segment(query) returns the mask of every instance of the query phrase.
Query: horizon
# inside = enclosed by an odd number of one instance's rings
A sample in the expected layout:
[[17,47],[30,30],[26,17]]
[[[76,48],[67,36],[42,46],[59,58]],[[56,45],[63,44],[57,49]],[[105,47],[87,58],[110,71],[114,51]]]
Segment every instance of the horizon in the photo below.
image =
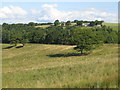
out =
[[[4,23],[0,24],[1,25],[5,23],[6,24],[27,24],[32,23],[30,22],[24,23],[20,22],[22,23],[17,22],[19,23],[10,23],[2,22]],[[54,22],[32,22],[33,23],[41,24],[46,23],[50,23],[54,24]],[[112,22],[111,25],[113,23],[114,24],[118,24],[120,22]],[[72,23],[75,23],[73,22],[75,20],[71,20],[73,21],[68,20],[69,21]],[[60,23],[62,22],[66,23],[64,21],[60,21]],[[104,22],[102,23],[106,23],[108,22]],[[79,20],[77,21],[82,21],[80,20]],[[95,21],[95,20],[94,19],[94,21]]]

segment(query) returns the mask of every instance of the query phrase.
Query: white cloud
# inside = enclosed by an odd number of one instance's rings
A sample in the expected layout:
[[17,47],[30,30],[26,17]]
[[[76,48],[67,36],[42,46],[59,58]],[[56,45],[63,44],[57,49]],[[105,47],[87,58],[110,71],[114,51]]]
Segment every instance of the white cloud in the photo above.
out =
[[37,9],[31,9],[31,11],[26,11],[22,8],[18,6],[7,6],[0,8],[0,23],[6,22],[7,23],[18,23],[20,22],[27,23],[32,21],[37,22],[52,22],[56,20],[57,19],[59,19],[60,21],[64,21],[71,20],[72,21],[76,19],[79,20],[104,20],[106,22],[117,22],[118,20],[117,21],[118,17],[117,14],[105,12],[106,11],[101,11],[94,8],[91,8],[80,11],[72,10],[74,11],[68,11],[60,10],[58,9],[58,5],[56,4],[43,4],[41,8],[42,9],[35,10]]
[[36,15],[37,14],[41,13],[38,11],[39,10],[31,9],[31,13]]
[[5,19],[8,18],[6,19],[15,18],[23,18],[26,14],[27,16],[27,12],[21,8],[17,6],[7,6],[0,8],[0,17],[1,19]]
[[42,10],[38,13],[40,13],[39,16],[38,20],[41,21],[53,21],[57,19],[61,20],[62,21],[72,20],[76,19],[81,20],[104,20],[106,22],[117,22],[117,14],[110,13],[98,10],[94,8],[90,8],[82,11],[62,11],[56,8],[59,6],[56,4],[45,4],[42,6]]
[[44,4],[42,7],[42,9],[40,13],[40,18],[38,18],[38,20],[43,21],[53,21],[57,19],[61,20],[65,20],[63,21],[68,20],[71,19],[67,16],[69,16],[73,13],[69,11],[67,12],[58,10],[57,8],[57,4]]

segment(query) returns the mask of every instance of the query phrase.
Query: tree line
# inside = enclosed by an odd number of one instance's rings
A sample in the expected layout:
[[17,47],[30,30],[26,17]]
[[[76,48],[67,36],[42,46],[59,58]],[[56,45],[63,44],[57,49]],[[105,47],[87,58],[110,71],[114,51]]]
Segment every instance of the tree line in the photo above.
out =
[[69,26],[69,23],[71,22],[65,22],[68,24],[67,27],[63,28],[65,27],[62,25],[58,25],[60,24],[59,20],[56,20],[54,23],[54,25],[46,28],[34,27],[34,25],[26,24],[11,24],[3,23],[2,26],[2,41],[3,43],[7,43],[14,44],[15,46],[19,43],[22,43],[23,45],[23,46],[27,43],[32,43],[49,44],[54,44],[71,45],[78,45],[74,48],[82,53],[83,53],[84,50],[88,51],[92,49],[97,45],[103,43],[116,43],[120,42],[119,40],[118,42],[118,32],[113,30],[112,29],[112,28],[105,26],[106,25],[99,27],[81,27],[80,25],[76,26]]
[[73,23],[76,23],[75,27],[76,26],[83,26],[83,24],[88,24],[89,27],[92,27],[97,25],[101,25],[102,27],[102,23],[105,21],[97,21],[99,20],[91,21],[87,21],[79,20],[81,21],[77,20],[64,22],[60,22],[59,20],[55,20],[54,25],[55,26],[60,26],[58,25],[65,26],[69,26]]

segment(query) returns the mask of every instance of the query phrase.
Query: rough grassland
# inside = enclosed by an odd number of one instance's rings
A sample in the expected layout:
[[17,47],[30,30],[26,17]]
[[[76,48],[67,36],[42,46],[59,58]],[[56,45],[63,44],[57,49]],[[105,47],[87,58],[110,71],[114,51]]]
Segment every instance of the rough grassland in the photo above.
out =
[[39,25],[34,27],[36,27],[36,28],[40,27],[44,28],[52,26],[50,25]]
[[[35,44],[27,44],[25,47],[21,48],[15,48],[15,47],[7,49],[3,49],[3,87],[6,88],[54,88],[58,87],[63,88],[73,88],[83,88],[87,87],[91,88],[96,87],[106,87],[113,88],[117,87],[118,81],[118,52],[118,45],[116,44],[103,45],[95,50],[90,54],[85,56],[78,56],[78,53],[72,49],[75,46],[59,45],[55,45]],[[11,46],[7,44],[3,44],[3,48],[6,47]]]
[[118,23],[103,23],[103,25],[110,26],[113,30],[118,31]]

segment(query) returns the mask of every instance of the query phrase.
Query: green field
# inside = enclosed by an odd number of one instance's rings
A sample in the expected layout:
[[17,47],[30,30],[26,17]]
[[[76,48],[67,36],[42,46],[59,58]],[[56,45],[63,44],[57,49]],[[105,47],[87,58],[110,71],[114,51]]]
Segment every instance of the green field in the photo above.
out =
[[74,46],[64,45],[56,45],[36,44],[27,44],[25,47],[21,48],[14,48],[16,47],[10,48],[9,46],[11,45],[7,44],[3,44],[3,62],[2,60],[3,66],[3,88],[57,88],[55,87],[62,88],[77,88],[81,87],[82,88],[91,87],[89,88],[98,87],[106,87],[113,88],[118,87],[118,66],[117,68],[118,62],[118,55],[117,53],[118,49],[118,45],[116,44],[107,44],[100,47],[95,50],[90,54],[88,55],[80,56],[78,55],[80,54],[73,50]]
[[40,27],[45,28],[52,26],[50,25],[39,25],[34,27],[36,27],[36,28]]
[[[52,26],[50,25],[39,25],[34,27],[37,27],[35,28],[39,27],[46,28]],[[71,27],[72,26],[76,25],[76,23],[71,23]],[[53,24],[52,23],[52,25],[53,25]],[[59,26],[60,26],[60,25],[59,24]]]
[[110,26],[113,30],[118,31],[118,23],[103,23],[103,25]]
[[71,27],[72,26],[76,25],[76,23],[71,23]]

